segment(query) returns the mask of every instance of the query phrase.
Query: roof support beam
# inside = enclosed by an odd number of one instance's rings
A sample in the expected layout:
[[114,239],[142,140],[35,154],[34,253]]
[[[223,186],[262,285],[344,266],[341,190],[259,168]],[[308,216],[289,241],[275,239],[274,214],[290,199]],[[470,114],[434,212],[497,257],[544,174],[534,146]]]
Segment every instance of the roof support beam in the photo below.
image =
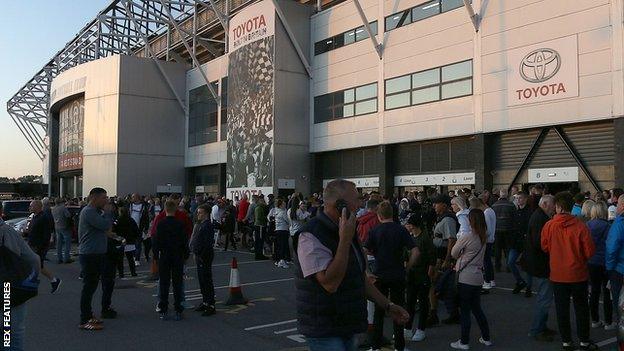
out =
[[380,59],[382,59],[383,55],[382,50],[382,45],[378,43],[376,37],[373,33],[368,20],[363,10],[359,1],[360,0],[353,0],[364,26],[365,30],[366,30],[371,41]]
[[313,76],[311,67],[298,42],[292,30],[277,0],[272,0],[277,13],[284,27],[291,42],[297,53],[297,54],[307,73],[309,78],[312,79]]
[[474,12],[474,9],[470,1],[471,0],[463,0],[466,9],[475,29],[475,33],[479,31],[480,18],[479,15]]

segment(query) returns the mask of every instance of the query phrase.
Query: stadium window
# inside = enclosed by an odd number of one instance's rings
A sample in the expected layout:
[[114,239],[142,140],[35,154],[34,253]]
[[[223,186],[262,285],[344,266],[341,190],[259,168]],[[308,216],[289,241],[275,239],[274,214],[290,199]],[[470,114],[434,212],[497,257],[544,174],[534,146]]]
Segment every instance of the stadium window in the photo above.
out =
[[[211,94],[206,85],[204,85],[189,91],[189,116],[188,147],[205,144],[217,141],[217,132],[218,124],[217,117],[218,105],[214,98]],[[217,91],[218,82],[212,82],[213,88]]]
[[[315,55],[319,55],[326,52],[363,40],[369,37],[367,32],[363,25],[360,27],[356,28],[331,37],[317,42],[315,44]],[[376,21],[374,21],[369,24],[371,28],[371,32],[375,35],[377,35],[378,26]]]
[[386,79],[385,84],[385,109],[388,110],[448,99],[472,95],[472,60],[468,60],[452,64],[398,77]]
[[385,18],[385,32],[390,31],[424,19],[432,17],[441,13],[447,12],[458,8],[464,6],[463,0],[432,0],[420,4],[416,6],[390,15]]
[[374,83],[366,85],[352,88],[326,94],[315,97],[314,108],[315,123],[321,123],[333,120],[377,112],[377,83]]

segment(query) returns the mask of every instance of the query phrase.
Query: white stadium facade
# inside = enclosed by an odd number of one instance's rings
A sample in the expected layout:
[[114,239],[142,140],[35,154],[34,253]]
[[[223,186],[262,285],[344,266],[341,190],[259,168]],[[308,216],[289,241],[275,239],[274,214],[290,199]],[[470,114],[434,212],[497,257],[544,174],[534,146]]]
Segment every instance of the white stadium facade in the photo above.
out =
[[51,195],[80,196],[96,185],[106,188],[111,196],[137,192],[151,194],[168,192],[226,194],[229,198],[243,193],[284,194],[294,191],[315,192],[332,178],[352,179],[362,191],[375,190],[388,194],[427,187],[488,189],[542,183],[554,190],[572,187],[591,192],[624,184],[624,0],[297,0],[115,0],[91,21],[8,101],[7,110],[42,162]]

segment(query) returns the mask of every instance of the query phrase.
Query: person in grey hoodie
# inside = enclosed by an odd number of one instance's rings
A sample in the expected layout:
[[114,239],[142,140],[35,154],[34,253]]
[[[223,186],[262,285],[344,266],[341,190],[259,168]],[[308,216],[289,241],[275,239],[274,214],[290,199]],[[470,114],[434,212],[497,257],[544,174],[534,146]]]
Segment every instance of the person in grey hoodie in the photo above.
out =
[[[2,219],[2,202],[0,202],[0,241],[5,248],[14,253],[27,263],[35,273],[35,278],[40,273],[40,264],[39,257],[22,238],[20,234],[11,226],[5,223]],[[15,306],[11,305],[11,312],[10,335],[11,335],[10,346],[11,350],[23,350],[23,344],[26,325],[26,302]]]

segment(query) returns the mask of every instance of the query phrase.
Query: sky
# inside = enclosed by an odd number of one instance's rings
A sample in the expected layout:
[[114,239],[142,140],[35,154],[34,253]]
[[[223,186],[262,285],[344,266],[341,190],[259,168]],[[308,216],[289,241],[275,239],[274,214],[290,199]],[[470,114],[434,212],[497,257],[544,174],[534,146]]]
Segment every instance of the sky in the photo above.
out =
[[0,79],[0,177],[17,177],[29,174],[42,174],[42,164],[7,112],[6,103],[47,61],[78,33],[81,28],[96,17],[97,13],[108,5],[113,0],[27,0],[23,1],[2,1],[0,13],[0,71],[2,75]]

